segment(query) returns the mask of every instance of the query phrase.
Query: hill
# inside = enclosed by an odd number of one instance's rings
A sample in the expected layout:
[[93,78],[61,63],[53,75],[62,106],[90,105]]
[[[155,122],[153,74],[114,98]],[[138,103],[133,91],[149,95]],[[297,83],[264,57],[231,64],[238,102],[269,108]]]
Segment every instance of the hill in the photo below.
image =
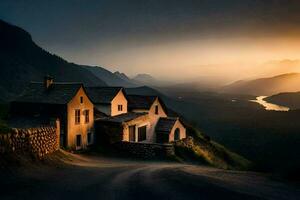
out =
[[267,101],[272,103],[288,107],[293,110],[300,109],[300,92],[290,92],[288,93],[281,93],[274,95],[271,96],[266,98]]
[[289,73],[267,78],[263,78],[247,81],[238,81],[232,84],[226,86],[221,89],[221,92],[227,93],[240,94],[247,94],[254,95],[258,96],[263,95],[267,96],[283,92],[293,92],[300,91],[300,73]]
[[259,77],[274,76],[281,74],[290,73],[300,72],[300,60],[295,60],[285,59],[283,60],[274,60],[264,63],[261,65],[259,67],[257,71],[258,72],[257,74]]
[[56,81],[82,82],[87,85],[106,85],[106,83],[81,66],[66,61],[58,56],[51,54],[35,44],[28,32],[18,27],[9,24],[1,20],[0,21],[0,39],[1,43],[0,48],[0,75],[1,77],[0,82],[1,100],[9,100],[23,91],[24,87],[31,81],[41,81],[46,74],[50,75],[54,77]]
[[148,74],[137,74],[136,76],[131,79],[133,81],[141,86],[147,85],[148,86],[155,87],[159,87],[172,85],[175,84],[170,81],[160,80],[159,80]]
[[131,87],[137,87],[138,85],[139,84],[135,83],[129,79],[126,80],[124,77],[125,76],[127,75],[123,74],[123,77],[122,79],[120,74],[113,73],[101,67],[95,66],[94,67],[90,66],[85,66],[83,67],[93,73],[96,77],[104,81],[110,86],[114,86]]

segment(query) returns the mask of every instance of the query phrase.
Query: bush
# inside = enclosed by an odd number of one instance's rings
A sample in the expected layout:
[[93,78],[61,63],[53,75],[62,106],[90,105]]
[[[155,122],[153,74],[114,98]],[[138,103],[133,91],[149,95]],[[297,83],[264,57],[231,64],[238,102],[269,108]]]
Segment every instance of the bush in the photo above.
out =
[[11,128],[3,121],[0,121],[0,134],[5,134],[11,132]]

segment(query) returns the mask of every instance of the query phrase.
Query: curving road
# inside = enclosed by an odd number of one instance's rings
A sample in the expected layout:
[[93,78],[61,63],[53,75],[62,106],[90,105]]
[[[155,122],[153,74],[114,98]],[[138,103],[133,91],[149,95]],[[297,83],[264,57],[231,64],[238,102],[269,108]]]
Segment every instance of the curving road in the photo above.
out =
[[139,162],[86,156],[72,155],[72,159],[64,161],[69,165],[56,168],[54,167],[33,167],[32,169],[9,173],[0,173],[0,199],[65,199],[160,199],[233,199],[241,200],[256,199],[300,199],[300,190],[298,187],[275,181],[262,174],[247,172],[229,171],[200,166],[171,163],[157,162]]

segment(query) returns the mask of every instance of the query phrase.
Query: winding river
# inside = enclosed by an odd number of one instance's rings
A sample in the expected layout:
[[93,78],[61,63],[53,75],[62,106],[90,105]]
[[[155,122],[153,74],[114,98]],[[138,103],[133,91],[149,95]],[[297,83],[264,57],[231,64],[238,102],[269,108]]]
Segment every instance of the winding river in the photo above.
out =
[[264,105],[265,110],[281,111],[289,111],[290,109],[290,108],[283,106],[278,105],[276,104],[270,103],[264,100],[264,99],[268,97],[266,96],[260,96],[256,97],[256,100],[252,100],[250,101],[255,102],[262,105],[263,107]]

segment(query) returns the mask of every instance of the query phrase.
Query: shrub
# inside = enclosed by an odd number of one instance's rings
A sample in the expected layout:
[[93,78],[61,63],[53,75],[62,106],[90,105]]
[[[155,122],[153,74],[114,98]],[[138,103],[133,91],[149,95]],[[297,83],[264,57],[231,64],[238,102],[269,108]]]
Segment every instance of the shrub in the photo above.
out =
[[5,134],[11,132],[11,128],[3,121],[0,120],[0,134]]

